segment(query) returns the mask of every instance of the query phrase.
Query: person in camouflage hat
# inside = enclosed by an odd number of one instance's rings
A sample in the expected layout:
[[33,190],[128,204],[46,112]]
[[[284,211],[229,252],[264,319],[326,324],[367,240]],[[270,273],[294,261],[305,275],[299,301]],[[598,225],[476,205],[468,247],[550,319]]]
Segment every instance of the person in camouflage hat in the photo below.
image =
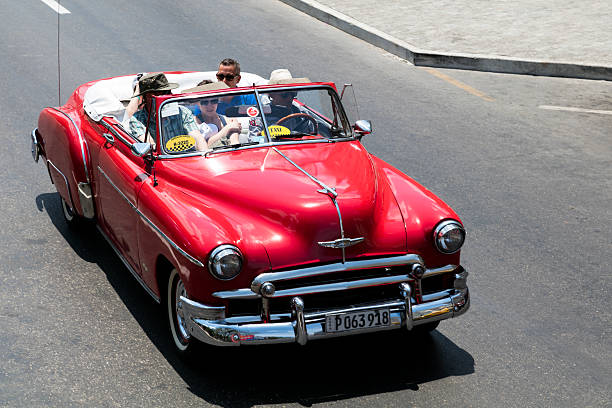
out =
[[[171,94],[171,90],[177,88],[179,84],[169,83],[164,73],[151,73],[141,76],[134,90],[134,94],[126,109],[124,124],[137,139],[141,141],[154,143],[155,139],[157,122],[152,111],[152,102],[154,96]],[[163,144],[174,137],[181,135],[188,135],[194,137],[196,150],[203,151],[208,149],[206,141],[199,131],[194,116],[190,110],[179,105],[177,114],[163,118]],[[148,117],[149,122],[148,129],[146,125]]]

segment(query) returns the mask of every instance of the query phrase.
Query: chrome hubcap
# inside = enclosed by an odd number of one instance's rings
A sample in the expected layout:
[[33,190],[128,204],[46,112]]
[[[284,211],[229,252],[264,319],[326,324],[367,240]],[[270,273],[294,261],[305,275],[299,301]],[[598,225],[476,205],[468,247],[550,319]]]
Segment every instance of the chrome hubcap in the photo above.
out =
[[187,331],[182,310],[180,296],[186,297],[186,291],[183,282],[179,279],[176,286],[175,293],[175,311],[177,322],[177,327],[179,331],[182,338],[187,340],[191,337]]

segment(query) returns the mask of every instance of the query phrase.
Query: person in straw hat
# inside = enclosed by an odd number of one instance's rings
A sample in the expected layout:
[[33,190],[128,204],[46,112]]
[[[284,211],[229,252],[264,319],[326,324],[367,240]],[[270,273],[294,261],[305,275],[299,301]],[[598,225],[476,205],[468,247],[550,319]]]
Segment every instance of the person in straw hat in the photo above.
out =
[[[278,120],[289,115],[301,112],[299,108],[293,104],[293,102],[297,95],[297,91],[291,90],[280,90],[267,93],[267,95],[271,102],[271,113],[269,116]],[[270,85],[281,84],[306,83],[311,81],[307,78],[293,78],[289,70],[287,69],[278,69],[271,72],[270,78],[268,82]]]
[[[155,140],[157,122],[152,107],[153,96],[172,94],[171,90],[177,88],[179,84],[169,83],[164,73],[153,73],[144,75],[139,79],[131,100],[126,109],[125,120],[131,133],[140,140],[145,142]],[[177,104],[178,108],[176,114],[166,116],[163,120],[163,131],[164,143],[174,137],[181,135],[188,135],[194,138],[196,149],[200,151],[208,150],[206,141],[198,129],[194,116],[190,110]],[[147,117],[149,122],[147,127]]]

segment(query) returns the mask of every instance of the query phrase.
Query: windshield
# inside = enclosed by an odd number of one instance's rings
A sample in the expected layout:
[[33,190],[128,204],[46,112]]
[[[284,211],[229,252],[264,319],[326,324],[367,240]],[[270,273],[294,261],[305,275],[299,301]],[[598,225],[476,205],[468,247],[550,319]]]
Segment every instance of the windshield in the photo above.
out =
[[[162,130],[162,145],[166,154],[179,154],[195,152],[195,142],[192,137],[175,129],[186,129],[185,122],[194,123],[198,131],[206,140],[209,149],[222,149],[267,143],[297,142],[301,141],[352,137],[352,132],[336,94],[331,88],[286,88],[259,92],[260,104],[257,103],[255,91],[223,96],[202,96],[165,103],[161,108]],[[264,129],[264,123],[268,124],[268,133]]]

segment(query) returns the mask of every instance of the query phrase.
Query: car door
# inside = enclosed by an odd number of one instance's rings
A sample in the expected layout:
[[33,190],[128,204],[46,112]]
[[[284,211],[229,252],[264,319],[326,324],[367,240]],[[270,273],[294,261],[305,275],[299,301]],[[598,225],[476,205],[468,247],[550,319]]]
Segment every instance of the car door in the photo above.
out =
[[117,127],[113,127],[115,132],[105,133],[103,137],[107,139],[100,149],[97,166],[98,178],[98,198],[97,202],[100,213],[99,217],[102,228],[107,235],[126,260],[138,274],[141,274],[139,263],[137,227],[140,217],[137,210],[138,204],[138,195],[143,184],[150,179],[150,175],[147,163],[143,158],[136,155],[131,151],[131,145],[135,140]]

